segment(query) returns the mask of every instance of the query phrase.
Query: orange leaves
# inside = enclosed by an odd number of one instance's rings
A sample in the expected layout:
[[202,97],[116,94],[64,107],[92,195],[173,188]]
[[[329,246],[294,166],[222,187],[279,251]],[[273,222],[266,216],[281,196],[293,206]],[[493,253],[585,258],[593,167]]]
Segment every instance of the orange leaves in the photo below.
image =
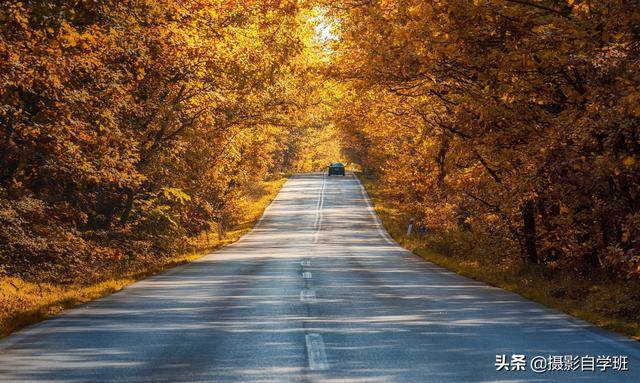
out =
[[26,8],[22,2],[14,2],[9,4],[3,5],[4,9],[2,22],[6,22],[5,17],[16,24],[23,29],[28,29],[29,25],[29,12]]
[[636,158],[633,156],[627,156],[623,158],[622,163],[625,167],[630,168],[636,163]]
[[72,26],[65,22],[62,22],[60,30],[60,38],[62,43],[64,47],[75,47],[81,39],[81,35]]
[[[303,122],[322,124],[322,118],[309,118],[300,110],[313,101],[312,90],[320,87],[313,76],[306,77],[309,65],[315,65],[306,45],[304,19],[298,15],[298,1],[178,1],[172,0],[129,2],[99,0],[88,2],[15,2],[0,10],[0,99],[6,104],[0,105],[0,141],[4,144],[0,161],[0,198],[9,190],[18,197],[28,193],[47,203],[65,205],[65,214],[41,218],[44,224],[88,238],[86,249],[75,252],[64,245],[47,260],[20,265],[16,272],[27,272],[41,262],[54,266],[87,254],[103,254],[89,251],[106,243],[105,237],[119,237],[118,243],[105,244],[115,252],[135,256],[134,248],[153,246],[156,252],[174,252],[180,239],[212,225],[211,220],[230,225],[238,215],[240,196],[255,182],[274,172],[290,169],[280,148],[296,146],[283,140],[303,141],[288,131],[305,132]],[[301,146],[313,166],[318,163],[313,150],[325,145],[323,133]],[[37,237],[55,244],[55,233],[45,230]],[[0,245],[0,258],[8,250]]]
[[[594,251],[603,256],[612,246],[621,248],[622,253],[638,251],[630,239],[637,228],[627,230],[627,218],[640,204],[637,119],[640,114],[637,50],[631,49],[629,35],[640,16],[636,7],[621,3],[603,5],[577,1],[564,8],[550,9],[510,2],[427,1],[387,0],[339,13],[342,40],[339,45],[340,70],[356,74],[347,83],[357,95],[341,108],[338,126],[345,131],[352,160],[377,169],[388,190],[403,197],[408,214],[423,218],[427,224],[439,226],[432,213],[445,203],[456,206],[453,216],[444,215],[453,228],[469,230],[463,219],[473,218],[473,230],[482,230],[516,241],[525,240],[522,204],[533,202],[535,226],[540,258],[559,267],[583,267],[579,264]],[[631,271],[623,262],[614,267],[622,275]]]

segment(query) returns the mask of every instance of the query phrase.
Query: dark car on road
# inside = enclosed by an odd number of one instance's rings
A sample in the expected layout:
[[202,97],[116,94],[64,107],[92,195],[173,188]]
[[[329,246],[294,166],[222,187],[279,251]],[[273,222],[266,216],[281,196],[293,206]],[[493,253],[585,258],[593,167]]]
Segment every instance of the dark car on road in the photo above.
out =
[[333,163],[329,166],[328,171],[328,176],[335,175],[340,175],[345,176],[345,167],[342,163],[336,162],[338,163]]

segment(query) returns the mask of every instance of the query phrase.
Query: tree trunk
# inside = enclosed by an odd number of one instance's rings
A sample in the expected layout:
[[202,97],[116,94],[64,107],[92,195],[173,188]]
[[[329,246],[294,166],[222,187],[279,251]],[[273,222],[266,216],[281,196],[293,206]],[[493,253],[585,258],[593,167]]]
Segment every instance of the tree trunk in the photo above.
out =
[[538,264],[539,261],[537,253],[536,240],[535,213],[535,205],[533,200],[529,200],[523,204],[521,209],[522,213],[523,222],[524,244],[526,259],[528,264]]
[[123,211],[121,215],[120,223],[123,228],[126,224],[132,210],[133,202],[134,198],[134,194],[133,190],[129,188],[129,189],[126,190],[126,197],[125,206]]

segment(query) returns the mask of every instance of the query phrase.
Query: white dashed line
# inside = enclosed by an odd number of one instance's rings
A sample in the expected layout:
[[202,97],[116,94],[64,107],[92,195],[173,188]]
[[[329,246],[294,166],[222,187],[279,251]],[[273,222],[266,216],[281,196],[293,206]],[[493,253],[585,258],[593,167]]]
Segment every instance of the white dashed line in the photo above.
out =
[[309,260],[302,260],[300,263],[300,264],[302,267],[309,266],[311,265],[311,261]]
[[393,245],[399,246],[388,234],[384,228],[372,205],[371,204],[367,194],[359,179],[354,176],[355,179],[360,189],[362,195],[367,207],[367,209],[375,222],[377,231],[388,244]]
[[316,230],[315,231],[314,236],[313,243],[317,243],[319,238],[319,234],[321,230],[322,225],[323,213],[324,195],[325,185],[325,175],[323,172],[322,180],[322,184],[318,201],[316,208],[316,218],[314,226]]
[[302,274],[302,278],[305,279],[312,279],[312,273],[310,272],[303,272]]
[[329,369],[329,365],[327,360],[324,343],[321,335],[317,334],[307,334],[305,338],[306,342],[307,351],[309,368],[314,371],[321,370],[325,370]]
[[304,303],[316,303],[317,301],[316,294],[314,290],[310,289],[302,289],[300,293],[300,300]]

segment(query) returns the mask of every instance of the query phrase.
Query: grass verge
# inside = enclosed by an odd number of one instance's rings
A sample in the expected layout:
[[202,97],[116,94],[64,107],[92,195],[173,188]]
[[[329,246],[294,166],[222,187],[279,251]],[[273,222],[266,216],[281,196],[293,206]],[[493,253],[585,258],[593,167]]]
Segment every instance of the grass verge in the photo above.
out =
[[0,278],[0,338],[28,325],[38,322],[61,311],[116,292],[130,284],[173,267],[193,261],[219,248],[234,242],[253,228],[265,209],[275,197],[286,181],[286,177],[273,180],[263,181],[255,186],[243,203],[244,219],[226,232],[223,238],[211,238],[203,236],[193,239],[194,250],[189,253],[159,259],[158,263],[134,270],[130,270],[120,275],[112,275],[106,276],[104,281],[92,284],[68,284],[34,283],[25,281],[18,278]]
[[[459,274],[482,282],[514,292],[524,297],[595,324],[600,327],[640,340],[640,317],[637,313],[640,309],[640,284],[633,282],[613,280],[596,276],[588,277],[579,277],[571,273],[558,271],[551,273],[543,268],[527,266],[520,263],[502,263],[491,257],[483,256],[481,250],[448,253],[436,249],[447,248],[441,237],[437,246],[430,238],[407,238],[406,227],[409,217],[405,215],[391,199],[387,198],[376,180],[359,176],[372,201],[376,211],[390,235],[402,246],[425,259]],[[466,247],[470,249],[489,245],[485,243],[468,243]]]

